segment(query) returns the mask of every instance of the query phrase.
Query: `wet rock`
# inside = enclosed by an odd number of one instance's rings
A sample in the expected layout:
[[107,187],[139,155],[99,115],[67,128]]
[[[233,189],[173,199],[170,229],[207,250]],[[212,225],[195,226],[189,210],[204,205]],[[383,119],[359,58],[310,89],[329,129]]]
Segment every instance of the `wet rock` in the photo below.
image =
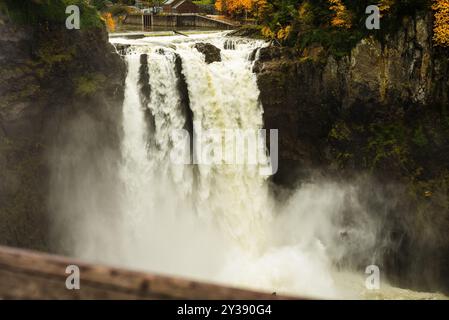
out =
[[225,40],[224,45],[224,49],[227,50],[235,50],[235,41],[230,39],[226,39],[228,40]]
[[88,130],[78,130],[80,141],[76,153],[80,157],[75,160],[85,159],[86,166],[101,168],[103,163],[94,163],[95,155],[120,153],[120,124],[126,68],[124,61],[109,42],[106,30],[100,28],[84,29],[74,33],[66,29],[63,24],[50,26],[18,24],[0,12],[0,119],[0,229],[0,244],[43,250],[50,250],[53,243],[49,238],[49,213],[48,198],[51,176],[51,163],[56,145],[68,148],[68,137],[72,134],[75,122],[85,124]]
[[249,27],[245,26],[238,29],[232,31],[227,34],[227,36],[232,37],[239,37],[254,38],[259,39],[257,38],[262,38],[262,36],[259,28],[255,27]]
[[139,75],[139,79],[138,83],[140,88],[140,97],[142,105],[145,106],[149,103],[151,94],[150,77],[148,65],[148,55],[146,54],[141,54],[140,59]]
[[183,71],[182,63],[182,59],[179,54],[175,54],[175,72],[177,80],[177,86],[178,92],[180,97],[181,107],[184,117],[186,120],[184,127],[184,129],[188,131],[191,137],[193,135],[193,112],[190,106],[190,100],[188,90],[188,85],[185,77]]
[[[317,47],[306,48],[301,54],[287,48],[270,46],[260,49],[259,58],[255,63],[254,70],[257,74],[261,100],[264,107],[264,121],[268,129],[279,129],[279,143],[280,161],[291,164],[284,166],[286,175],[281,165],[275,178],[282,180],[281,175],[291,180],[293,168],[311,168],[332,166],[335,160],[329,153],[330,147],[328,137],[336,123],[343,118],[348,121],[362,127],[367,127],[375,120],[384,117],[386,122],[404,113],[404,117],[412,117],[412,106],[416,106],[417,110],[428,110],[431,105],[448,105],[449,83],[447,79],[449,68],[447,49],[437,51],[432,47],[431,38],[432,19],[427,15],[406,19],[402,22],[403,28],[385,38],[383,44],[371,37],[365,38],[356,45],[348,56],[335,58]],[[392,163],[393,159],[385,159],[384,174],[398,176],[399,169]],[[352,152],[357,155],[350,166],[354,168],[364,169],[362,162],[362,146]],[[353,136],[354,141],[359,141],[360,137]],[[345,155],[347,150],[340,152]]]
[[204,54],[205,58],[205,62],[209,64],[215,62],[220,62],[221,60],[221,50],[211,44],[207,43],[196,43],[194,46],[198,51]]
[[118,53],[123,56],[127,54],[126,53],[128,49],[131,46],[127,44],[116,44],[114,45]]
[[[272,180],[276,183],[291,188],[316,177],[318,172],[321,177],[354,181],[354,176],[377,180],[377,184],[356,182],[359,194],[372,219],[376,219],[381,211],[388,223],[382,224],[382,238],[390,239],[391,243],[379,245],[375,250],[386,253],[381,257],[395,282],[403,286],[412,282],[424,290],[449,290],[449,238],[447,234],[449,223],[448,187],[441,182],[448,179],[449,140],[447,136],[449,119],[446,109],[449,104],[449,52],[447,48],[435,48],[432,44],[432,20],[430,15],[405,18],[400,28],[380,41],[376,38],[368,37],[359,42],[347,56],[335,57],[319,49],[308,48],[299,53],[285,48],[269,46],[260,50],[259,58],[254,65],[263,106],[265,129],[279,129],[279,169]],[[351,232],[343,232],[338,237],[350,241]],[[359,212],[348,212],[347,217],[355,217]],[[417,280],[416,274],[427,275]],[[429,234],[421,231],[432,230]],[[423,213],[427,217],[423,223]]]

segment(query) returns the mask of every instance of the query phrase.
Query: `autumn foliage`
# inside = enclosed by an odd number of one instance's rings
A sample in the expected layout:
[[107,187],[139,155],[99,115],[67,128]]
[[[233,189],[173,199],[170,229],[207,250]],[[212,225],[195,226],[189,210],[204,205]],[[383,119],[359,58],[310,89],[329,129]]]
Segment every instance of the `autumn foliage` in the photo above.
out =
[[245,12],[249,12],[252,10],[253,6],[253,0],[218,0],[215,2],[215,6],[217,10],[223,13],[233,16],[241,14]]
[[109,31],[114,31],[116,27],[116,24],[113,18],[111,13],[104,13],[102,16],[102,18],[105,22],[106,26]]
[[433,39],[436,45],[445,47],[449,47],[449,0],[435,0],[431,8],[434,10],[435,21],[434,22],[434,34]]
[[380,0],[378,4],[379,9],[381,13],[385,13],[389,11],[390,11],[391,7],[394,5],[395,1],[396,0]]
[[372,4],[377,4],[382,18],[381,24],[382,31],[388,33],[398,29],[404,16],[420,12],[428,12],[431,6],[434,16],[433,38],[435,46],[449,47],[449,0],[344,0],[216,0],[215,5],[216,9],[226,15],[236,18],[248,17],[255,19],[260,27],[262,35],[267,38],[276,40],[280,43],[292,45],[310,43],[323,43],[333,46],[339,47],[338,52],[346,52],[363,37],[374,32],[366,29],[364,20],[367,18],[366,7]]
[[342,2],[342,0],[327,0],[330,4],[330,9],[334,12],[331,20],[331,24],[336,27],[349,28],[351,27],[351,16],[345,5]]

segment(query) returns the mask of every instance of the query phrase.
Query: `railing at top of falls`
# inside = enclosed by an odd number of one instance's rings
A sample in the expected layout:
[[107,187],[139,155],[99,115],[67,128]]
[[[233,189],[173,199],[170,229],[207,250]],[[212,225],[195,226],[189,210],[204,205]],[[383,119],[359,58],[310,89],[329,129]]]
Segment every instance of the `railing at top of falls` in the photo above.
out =
[[[26,250],[0,246],[0,299],[221,299],[252,299],[256,300],[275,299],[287,299],[287,297],[205,283],[178,278],[133,271],[96,264],[85,263],[71,258]],[[68,290],[66,286],[66,279],[71,274],[66,274],[66,267],[76,265],[80,271],[80,290]]]

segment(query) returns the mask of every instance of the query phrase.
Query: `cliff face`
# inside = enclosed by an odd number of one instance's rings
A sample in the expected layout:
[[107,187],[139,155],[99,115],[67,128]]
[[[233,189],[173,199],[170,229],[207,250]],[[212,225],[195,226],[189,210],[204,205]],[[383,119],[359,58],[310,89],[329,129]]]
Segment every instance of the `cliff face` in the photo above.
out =
[[448,290],[449,240],[447,233],[449,221],[449,53],[447,49],[432,47],[432,17],[424,15],[404,19],[400,30],[380,41],[374,38],[365,38],[353,48],[350,55],[338,59],[328,54],[318,45],[309,47],[300,53],[290,48],[269,47],[261,50],[259,60],[255,65],[264,111],[265,127],[279,129],[279,150],[280,162],[278,174],[273,178],[276,183],[291,185],[310,177],[317,171],[329,177],[345,179],[361,175],[372,177],[369,184],[361,183],[361,198],[372,210],[372,214],[386,213],[385,236],[392,239],[395,247],[386,249],[383,266],[391,277],[409,284],[414,279],[417,286],[429,289],[442,288]]
[[[356,120],[363,124],[369,123],[372,118],[380,114],[403,112],[409,113],[421,107],[420,113],[426,113],[430,107],[443,106],[448,105],[449,85],[447,50],[433,48],[431,41],[431,17],[425,16],[404,20],[401,31],[381,42],[372,38],[364,39],[354,48],[349,56],[337,59],[324,53],[321,47],[310,47],[300,54],[292,49],[273,47],[262,49],[259,60],[255,66],[265,112],[265,121],[267,128],[280,128],[281,158],[285,161],[295,161],[298,165],[307,167],[323,164],[335,160],[335,156],[329,155],[330,147],[329,140],[330,134],[349,134],[349,132],[338,132],[339,120]],[[356,167],[366,167],[361,163],[351,163]],[[347,155],[345,160],[351,161]]]
[[12,22],[6,15],[0,15],[0,216],[0,244],[48,250],[48,232],[49,226],[48,203],[48,194],[50,181],[50,164],[54,156],[53,150],[69,141],[71,123],[82,118],[84,122],[92,124],[88,137],[78,145],[81,154],[113,152],[119,152],[119,145],[121,106],[123,98],[123,84],[126,70],[123,62],[108,41],[106,31],[100,28],[89,28],[85,30],[68,30],[62,25],[41,24],[37,26],[29,26]]

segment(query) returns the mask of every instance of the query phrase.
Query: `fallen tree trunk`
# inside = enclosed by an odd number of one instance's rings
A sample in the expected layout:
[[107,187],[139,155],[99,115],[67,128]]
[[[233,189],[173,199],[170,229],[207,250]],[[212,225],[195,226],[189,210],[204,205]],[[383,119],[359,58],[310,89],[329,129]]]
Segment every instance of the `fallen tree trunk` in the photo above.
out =
[[[173,277],[163,276],[87,263],[70,258],[25,250],[0,246],[0,299],[282,299],[282,297],[266,293],[256,292],[187,280]],[[69,290],[66,286],[66,281],[70,274],[66,274],[66,268],[71,265],[78,266],[80,273],[80,290]]]

